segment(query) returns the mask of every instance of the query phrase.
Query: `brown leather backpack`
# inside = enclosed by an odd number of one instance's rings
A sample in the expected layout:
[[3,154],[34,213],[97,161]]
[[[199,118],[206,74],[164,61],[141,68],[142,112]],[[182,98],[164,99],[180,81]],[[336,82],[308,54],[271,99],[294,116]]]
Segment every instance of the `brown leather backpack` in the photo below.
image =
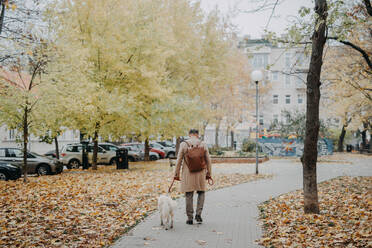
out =
[[205,157],[206,149],[205,151],[204,147],[200,146],[200,142],[196,145],[190,145],[186,140],[185,142],[188,146],[187,152],[185,154],[185,160],[186,164],[188,167],[190,172],[197,172],[201,171],[206,168],[206,164]]

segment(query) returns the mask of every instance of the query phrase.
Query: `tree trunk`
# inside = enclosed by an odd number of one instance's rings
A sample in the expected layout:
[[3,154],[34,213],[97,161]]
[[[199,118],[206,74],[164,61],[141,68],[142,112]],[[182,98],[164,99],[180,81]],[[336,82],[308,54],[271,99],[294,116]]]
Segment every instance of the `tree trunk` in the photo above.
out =
[[370,133],[369,147],[369,152],[372,153],[372,130],[371,128]]
[[178,157],[179,148],[181,143],[181,138],[179,137],[177,137],[176,142],[176,149],[175,153],[176,151],[176,156]]
[[231,147],[234,151],[234,132],[235,131],[231,130]]
[[26,106],[24,110],[23,129],[23,162],[22,169],[25,183],[28,182],[27,173],[27,155],[28,137],[28,107]]
[[149,142],[148,138],[146,138],[145,143],[144,159],[144,161],[150,161],[150,157],[149,155],[150,151]]
[[341,134],[340,134],[338,142],[338,152],[342,152],[344,151],[343,146],[344,139],[346,132],[345,125],[343,125],[342,128]]
[[84,134],[82,130],[79,130],[79,142],[81,143],[84,139]]
[[226,147],[229,147],[229,143],[228,145],[229,139],[229,133],[230,129],[228,127],[226,130]]
[[306,126],[303,157],[301,159],[303,166],[303,179],[304,201],[304,213],[312,213],[319,214],[319,207],[317,185],[317,170],[316,166],[317,160],[317,144],[319,132],[319,111],[320,89],[321,84],[320,79],[322,64],[323,51],[326,40],[325,33],[326,35],[327,5],[326,0],[315,0],[315,10],[318,15],[316,21],[312,38],[312,48],[310,65],[307,77],[307,87]]
[[368,123],[367,122],[363,122],[363,131],[361,132],[362,138],[362,149],[366,149],[367,142],[366,137],[366,133],[368,125]]
[[6,8],[5,3],[5,1],[0,1],[1,3],[0,7],[1,6],[0,22],[0,34],[2,33],[2,29],[4,24],[5,8]]
[[98,169],[97,164],[98,145],[98,133],[97,129],[94,133],[93,142],[93,149],[92,164],[92,168],[93,170],[97,170]]
[[205,136],[206,128],[208,125],[208,121],[207,121],[203,123],[203,128],[201,138],[201,140],[205,141],[203,140],[205,140]]
[[56,135],[54,138],[55,146],[56,154],[56,158],[58,161],[60,156],[59,155],[59,148],[58,139]]
[[219,133],[220,125],[220,121],[218,121],[216,125],[215,132],[215,147],[219,147]]

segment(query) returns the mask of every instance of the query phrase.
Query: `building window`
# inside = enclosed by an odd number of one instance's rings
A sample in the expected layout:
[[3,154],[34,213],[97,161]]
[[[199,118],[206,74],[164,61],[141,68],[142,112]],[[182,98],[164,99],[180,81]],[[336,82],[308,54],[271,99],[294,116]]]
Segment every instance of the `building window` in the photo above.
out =
[[273,104],[278,104],[278,95],[273,95]]
[[286,53],[285,56],[285,63],[286,67],[290,67],[291,66],[290,61],[290,53]]
[[286,104],[290,104],[290,95],[286,95],[286,96],[285,100]]
[[285,80],[287,88],[290,84],[290,75],[286,75]]
[[15,140],[16,138],[16,134],[14,129],[9,129],[8,136],[8,140]]
[[298,94],[298,104],[302,104],[303,102],[303,98],[302,94]]
[[280,73],[276,72],[272,72],[272,80],[274,81],[278,80],[278,74]]
[[268,64],[268,54],[255,54],[253,57],[253,67],[255,68],[266,67]]

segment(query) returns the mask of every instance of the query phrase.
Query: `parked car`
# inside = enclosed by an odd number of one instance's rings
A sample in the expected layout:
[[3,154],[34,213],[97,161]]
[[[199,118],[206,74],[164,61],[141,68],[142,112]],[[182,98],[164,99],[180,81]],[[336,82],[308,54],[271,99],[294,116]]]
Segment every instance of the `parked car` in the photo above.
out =
[[47,152],[43,155],[50,158],[54,158],[52,159],[56,158],[56,154],[55,150],[51,150]]
[[[74,143],[72,144],[68,144],[62,147],[60,155],[60,162],[67,166],[68,169],[75,168],[79,168],[82,164],[82,145],[79,143]],[[97,163],[100,164],[112,165],[116,163],[116,151],[119,147],[109,143],[99,143],[98,148],[97,159]],[[88,144],[88,160],[90,164],[93,156],[93,144]],[[138,160],[139,156],[135,153],[128,153],[128,160],[132,162]]]
[[[117,151],[120,147],[117,146],[113,144],[109,143],[98,143],[98,145],[104,149],[109,152],[115,152],[115,156],[116,154],[116,149]],[[140,153],[135,151],[129,150],[128,151],[128,161],[132,162],[136,162],[136,161],[140,160]]]
[[165,153],[165,157],[167,158],[171,157],[175,157],[175,151],[176,149],[172,147],[167,147],[163,146],[160,144],[156,142],[154,143],[150,143],[150,147],[155,149],[163,151]]
[[2,162],[0,162],[0,181],[3,180],[15,180],[21,177],[21,169],[17,166],[8,163]]
[[[71,143],[73,144],[68,144],[62,147],[60,155],[60,162],[67,166],[68,169],[77,168],[79,168],[82,164],[82,145],[79,143]],[[115,157],[116,153],[112,152],[108,152],[104,149],[98,145],[97,162],[99,164],[114,164],[115,162]],[[88,160],[90,164],[92,160],[93,150],[93,145],[89,143],[88,148]]]
[[[144,144],[140,143],[125,143],[121,145],[124,146],[129,146],[127,145],[135,147],[139,150],[144,152],[145,148]],[[159,158],[163,159],[164,157],[165,159],[166,153],[164,151],[159,149],[153,148],[150,145],[150,152],[157,153]],[[151,157],[150,158],[151,160]]]
[[170,147],[175,148],[176,146],[175,144],[170,141],[166,140],[167,141],[159,141],[155,142],[163,146],[164,147]]
[[[27,152],[27,173],[32,174],[44,175],[51,174],[57,174],[63,172],[63,165],[57,161],[32,152]],[[21,169],[23,164],[23,150],[16,148],[0,148],[0,162],[11,163],[9,164],[15,165]]]
[[[129,151],[133,151],[138,152],[140,156],[140,160],[144,161],[144,145],[140,143],[124,143],[126,144],[122,144],[121,146],[129,150]],[[150,149],[149,157],[151,161],[154,161],[159,159],[160,157],[157,152],[152,152]]]
[[151,148],[150,152],[151,151],[157,153],[161,159],[165,158],[166,156],[166,155],[165,151],[155,148]]

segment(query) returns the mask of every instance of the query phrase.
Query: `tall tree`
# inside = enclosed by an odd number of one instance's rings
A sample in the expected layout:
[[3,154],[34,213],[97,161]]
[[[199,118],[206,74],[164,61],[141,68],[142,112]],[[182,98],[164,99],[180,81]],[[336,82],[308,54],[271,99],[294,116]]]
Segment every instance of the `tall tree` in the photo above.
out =
[[319,112],[320,90],[321,83],[320,81],[323,58],[323,51],[326,40],[327,10],[327,4],[326,0],[315,0],[315,6],[316,18],[313,35],[312,36],[312,49],[309,70],[307,78],[307,92],[306,119],[306,129],[304,145],[304,152],[301,159],[303,166],[303,179],[304,201],[304,213],[319,213],[319,209],[317,183],[317,171],[316,167],[317,161],[317,145],[319,129]]
[[12,70],[9,71],[2,69],[1,72],[0,82],[2,86],[2,96],[0,100],[0,123],[7,125],[8,127],[22,132],[23,162],[22,170],[24,177],[24,182],[28,182],[27,175],[27,162],[28,146],[30,134],[38,128],[38,113],[40,107],[39,102],[42,96],[42,93],[35,90],[40,87],[41,82],[42,84],[41,76],[44,72],[48,59],[45,52],[46,48],[46,44],[27,49],[28,59],[28,64],[23,64],[13,65]]

